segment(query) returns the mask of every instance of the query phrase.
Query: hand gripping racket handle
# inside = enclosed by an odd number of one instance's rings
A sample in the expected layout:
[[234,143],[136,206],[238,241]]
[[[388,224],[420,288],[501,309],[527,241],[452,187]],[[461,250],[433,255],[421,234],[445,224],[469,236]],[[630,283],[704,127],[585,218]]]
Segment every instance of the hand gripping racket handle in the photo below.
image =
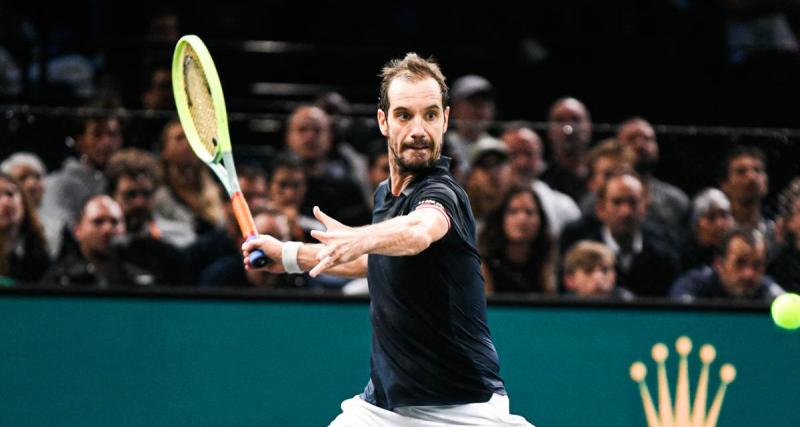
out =
[[[255,226],[254,221],[244,197],[241,192],[235,192],[231,199],[234,213],[243,235],[247,242],[259,237]],[[265,267],[270,262],[270,258],[260,249],[256,249],[249,254],[248,258],[251,266],[255,268]]]
[[[255,268],[260,268],[266,266],[270,262],[270,258],[266,256],[264,252],[260,249],[256,249],[250,253],[248,258],[251,266]],[[247,237],[246,241],[250,241],[257,238],[256,234],[251,236]]]

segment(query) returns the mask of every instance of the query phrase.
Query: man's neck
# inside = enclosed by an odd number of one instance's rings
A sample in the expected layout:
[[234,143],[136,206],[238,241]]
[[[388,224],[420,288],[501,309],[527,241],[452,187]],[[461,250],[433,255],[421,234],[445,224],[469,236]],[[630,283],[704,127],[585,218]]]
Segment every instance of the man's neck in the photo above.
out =
[[731,212],[734,219],[738,224],[754,227],[758,226],[762,218],[759,200],[736,201],[732,200],[731,207]]
[[585,176],[587,171],[586,167],[583,163],[580,154],[566,153],[562,151],[557,151],[555,154],[555,160],[558,165],[562,168],[570,171],[579,176]]
[[397,172],[395,173],[391,173],[390,176],[391,191],[394,196],[399,196],[406,187],[412,183],[416,176],[412,173],[403,173]]
[[319,177],[324,175],[325,173],[326,162],[324,156],[316,159],[304,161],[304,169],[307,176],[312,177]]

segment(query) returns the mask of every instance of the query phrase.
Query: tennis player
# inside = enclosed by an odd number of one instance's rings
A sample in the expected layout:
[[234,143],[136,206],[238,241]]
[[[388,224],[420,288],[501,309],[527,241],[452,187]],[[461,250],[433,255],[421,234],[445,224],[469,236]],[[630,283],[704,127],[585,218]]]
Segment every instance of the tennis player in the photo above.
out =
[[363,393],[342,402],[342,412],[330,425],[335,427],[358,426],[531,426],[523,417],[509,414],[509,401],[499,371],[498,357],[486,322],[486,302],[475,238],[475,223],[466,194],[449,173],[449,158],[441,157],[443,136],[448,126],[447,85],[437,64],[411,53],[402,58],[390,61],[383,70],[377,117],[382,134],[387,138],[390,160],[390,178],[378,187],[374,196],[373,224],[362,227],[345,226],[316,208],[313,214],[328,228],[323,232],[311,232],[322,244],[302,244],[298,242],[281,242],[269,236],[262,236],[243,245],[246,266],[249,252],[260,247],[274,261],[267,269],[295,273],[310,269],[311,276],[326,273],[349,277],[368,277],[373,331],[370,380]]

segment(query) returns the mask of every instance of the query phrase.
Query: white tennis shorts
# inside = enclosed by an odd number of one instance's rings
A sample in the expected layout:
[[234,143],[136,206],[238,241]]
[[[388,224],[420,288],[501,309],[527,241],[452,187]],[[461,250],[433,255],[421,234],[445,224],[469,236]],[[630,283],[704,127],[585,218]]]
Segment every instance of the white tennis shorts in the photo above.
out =
[[341,405],[342,413],[335,418],[329,427],[443,427],[447,426],[500,427],[535,427],[520,416],[511,415],[509,411],[509,398],[495,393],[488,402],[441,406],[413,406],[396,408],[392,412],[368,403],[358,395],[350,399],[343,401]]

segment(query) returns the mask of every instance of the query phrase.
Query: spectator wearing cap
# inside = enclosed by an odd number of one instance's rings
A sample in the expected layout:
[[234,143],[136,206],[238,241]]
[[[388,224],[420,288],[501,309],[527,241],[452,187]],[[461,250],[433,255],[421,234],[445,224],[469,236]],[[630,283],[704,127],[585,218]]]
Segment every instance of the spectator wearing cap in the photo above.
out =
[[492,85],[485,77],[472,74],[461,77],[454,82],[450,90],[451,106],[451,128],[445,137],[445,152],[452,152],[455,159],[461,159],[460,171],[455,175],[465,174],[469,166],[467,162],[473,155],[478,143],[482,140],[489,138],[488,130],[495,116],[495,105]]
[[467,180],[466,188],[477,225],[477,231],[479,236],[485,221],[486,217],[500,206],[511,186],[512,182],[508,151],[507,147],[501,141],[491,138],[480,141],[476,146],[471,159],[471,170]]
[[562,230],[567,223],[577,220],[580,216],[580,211],[574,201],[567,195],[551,188],[548,184],[538,179],[544,163],[542,158],[543,148],[541,139],[530,124],[522,122],[512,122],[506,126],[501,138],[508,149],[510,160],[513,185],[533,188],[541,202],[543,211],[549,222],[549,231],[554,241],[558,241]]
[[687,235],[682,246],[681,255],[681,271],[686,271],[704,266],[712,265],[716,248],[721,242],[726,232],[734,226],[730,202],[723,192],[715,188],[707,188],[699,193],[694,199],[692,204],[693,208],[691,220],[692,226],[692,232]]
[[764,236],[758,229],[735,227],[727,233],[720,244],[712,266],[706,266],[690,271],[675,281],[669,293],[672,298],[684,301],[693,301],[697,299],[731,299],[770,302],[785,291],[765,273],[767,258],[767,244]]
[[584,161],[584,157],[590,145],[592,137],[592,125],[589,112],[583,103],[575,98],[566,97],[558,100],[551,106],[548,117],[548,135],[553,161],[548,163],[547,169],[541,174],[541,179],[557,190],[567,194],[578,202],[586,191],[586,183],[588,170]]

